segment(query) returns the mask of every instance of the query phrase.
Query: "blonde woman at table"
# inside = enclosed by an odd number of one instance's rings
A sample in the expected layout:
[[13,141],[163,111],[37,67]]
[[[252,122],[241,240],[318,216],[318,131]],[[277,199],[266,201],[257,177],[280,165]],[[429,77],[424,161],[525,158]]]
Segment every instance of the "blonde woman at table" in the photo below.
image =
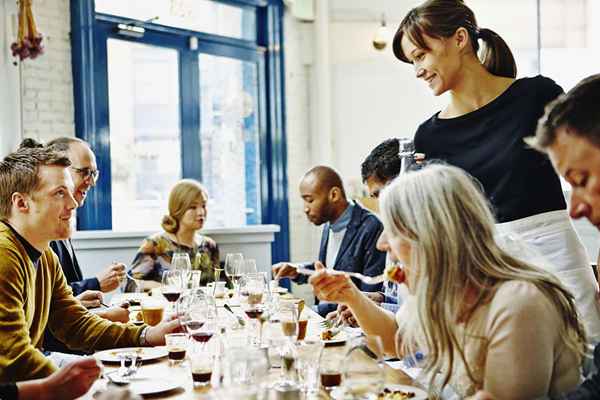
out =
[[214,276],[212,272],[214,268],[219,266],[219,250],[215,241],[207,236],[199,235],[198,231],[203,227],[207,217],[207,210],[206,206],[208,195],[205,189],[198,181],[191,179],[183,179],[176,183],[169,195],[168,214],[164,216],[161,224],[164,231],[153,235],[144,240],[133,261],[129,272],[131,276],[140,282],[144,289],[149,289],[160,286],[163,271],[170,269],[173,254],[177,252],[186,252],[190,257],[192,269],[202,271],[202,284]]
[[380,202],[384,231],[378,243],[379,248],[388,252],[391,258],[405,266],[396,276],[406,283],[412,296],[395,315],[380,308],[357,289],[347,276],[322,269],[310,279],[318,298],[347,305],[367,335],[381,335],[387,352],[402,357],[422,348],[428,353],[423,366],[429,377],[441,373],[443,382],[430,380],[432,395],[448,384],[462,398],[484,388],[500,399],[528,399],[565,392],[579,383],[581,359],[585,351],[586,338],[571,295],[554,276],[535,266],[514,258],[501,248],[494,239],[494,220],[485,199],[470,176],[454,166],[429,165],[420,171],[410,172],[398,178],[383,191]]

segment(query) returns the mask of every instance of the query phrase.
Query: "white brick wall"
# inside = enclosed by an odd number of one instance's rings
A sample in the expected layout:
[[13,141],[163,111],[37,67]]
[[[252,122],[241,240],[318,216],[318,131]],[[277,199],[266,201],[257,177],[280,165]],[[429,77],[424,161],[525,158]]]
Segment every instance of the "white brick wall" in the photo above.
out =
[[33,3],[33,10],[38,28],[44,35],[43,43],[45,47],[44,54],[34,60],[27,59],[21,64],[22,80],[22,128],[24,137],[30,137],[46,141],[58,136],[74,136],[74,114],[70,40],[69,36],[70,28],[70,21],[69,0],[42,0]]

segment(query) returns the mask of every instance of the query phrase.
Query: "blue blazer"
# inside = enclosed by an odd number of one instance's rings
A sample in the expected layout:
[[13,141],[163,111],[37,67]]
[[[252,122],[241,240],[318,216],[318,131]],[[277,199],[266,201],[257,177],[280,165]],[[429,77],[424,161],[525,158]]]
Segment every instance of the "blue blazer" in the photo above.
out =
[[[347,227],[334,264],[333,269],[339,271],[358,272],[368,276],[376,276],[383,273],[385,265],[386,254],[376,249],[376,243],[383,230],[383,226],[378,217],[357,203],[355,203],[350,221]],[[326,266],[329,223],[326,223],[323,228],[318,259],[322,263]],[[358,288],[362,291],[374,292],[382,290],[382,284],[368,285],[359,280],[353,279]],[[337,309],[337,304],[324,302],[318,305],[318,311],[321,316],[325,316],[329,312]],[[300,275],[295,281],[302,284],[308,280],[306,276]],[[314,269],[314,263],[306,266]]]

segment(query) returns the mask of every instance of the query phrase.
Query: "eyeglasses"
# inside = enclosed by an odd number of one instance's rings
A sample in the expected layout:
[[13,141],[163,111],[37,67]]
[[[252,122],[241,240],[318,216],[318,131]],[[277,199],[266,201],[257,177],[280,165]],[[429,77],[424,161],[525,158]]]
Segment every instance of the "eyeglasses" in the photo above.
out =
[[84,168],[79,168],[71,166],[72,169],[78,173],[85,179],[91,178],[95,183],[98,179],[99,175],[99,170],[94,170],[90,168],[86,167]]

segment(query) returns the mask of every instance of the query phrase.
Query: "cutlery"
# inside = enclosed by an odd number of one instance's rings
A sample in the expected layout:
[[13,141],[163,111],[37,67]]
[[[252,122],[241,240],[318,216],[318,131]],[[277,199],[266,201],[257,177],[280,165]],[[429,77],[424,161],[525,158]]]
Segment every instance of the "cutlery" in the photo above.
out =
[[[107,373],[103,373],[103,377],[107,379],[109,383],[117,386],[125,386],[130,384],[129,380],[124,376],[120,376],[117,371],[112,371]],[[113,375],[117,374],[117,378],[111,376]]]
[[243,327],[244,325],[245,327],[245,322],[243,318],[236,314],[234,312],[231,308],[227,303],[224,303],[224,308],[232,314],[236,319],[239,325]]
[[[367,284],[378,284],[384,282],[385,278],[384,274],[379,275],[374,277],[366,276],[360,273],[355,272],[335,271],[334,269],[331,273],[345,274],[353,278],[358,279]],[[297,265],[293,265],[296,269],[298,273],[309,276],[315,274],[316,272],[315,270],[309,269],[296,264]]]

